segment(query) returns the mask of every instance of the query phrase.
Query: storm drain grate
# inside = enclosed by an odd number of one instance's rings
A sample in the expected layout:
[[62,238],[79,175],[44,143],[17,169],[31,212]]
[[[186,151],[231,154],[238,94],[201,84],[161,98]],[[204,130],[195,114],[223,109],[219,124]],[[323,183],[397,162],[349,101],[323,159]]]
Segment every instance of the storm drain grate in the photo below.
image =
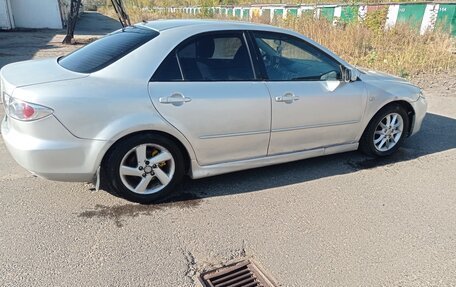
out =
[[200,280],[204,287],[274,287],[274,286],[261,271],[261,270],[250,261],[248,260],[236,263],[232,265],[220,268],[206,272],[200,275]]

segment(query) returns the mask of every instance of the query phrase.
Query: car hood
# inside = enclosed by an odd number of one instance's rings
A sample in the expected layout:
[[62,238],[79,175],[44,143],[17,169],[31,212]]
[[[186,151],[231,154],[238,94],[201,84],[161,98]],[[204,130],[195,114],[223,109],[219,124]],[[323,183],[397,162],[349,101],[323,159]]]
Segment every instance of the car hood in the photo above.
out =
[[360,78],[363,80],[367,80],[367,81],[371,80],[380,81],[390,81],[407,84],[412,85],[414,84],[412,84],[405,79],[403,78],[392,75],[382,72],[360,67],[356,67],[360,73]]
[[389,95],[395,98],[407,99],[410,101],[416,101],[421,93],[421,89],[415,85],[403,78],[395,76],[385,73],[357,67],[359,72],[359,77],[362,81],[366,83],[366,86],[369,91],[369,93],[374,95],[377,94]]
[[57,58],[49,58],[51,59],[32,60],[14,63],[4,66],[0,71],[0,76],[2,80],[2,87],[6,93],[12,94],[14,89],[20,87],[46,83],[87,77],[89,75],[73,72],[65,69],[58,64]]

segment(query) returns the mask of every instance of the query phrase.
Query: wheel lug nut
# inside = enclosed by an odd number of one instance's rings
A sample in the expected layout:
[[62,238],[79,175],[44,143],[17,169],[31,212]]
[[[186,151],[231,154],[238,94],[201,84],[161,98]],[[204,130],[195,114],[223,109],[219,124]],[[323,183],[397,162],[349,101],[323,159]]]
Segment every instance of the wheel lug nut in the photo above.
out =
[[146,177],[146,173],[144,173],[143,172],[142,177]]
[[139,170],[143,170],[144,168],[141,166],[138,167]]
[[145,163],[147,165],[151,164],[150,163],[150,162],[146,160]]
[[155,164],[154,163],[153,168],[157,168],[157,165]]

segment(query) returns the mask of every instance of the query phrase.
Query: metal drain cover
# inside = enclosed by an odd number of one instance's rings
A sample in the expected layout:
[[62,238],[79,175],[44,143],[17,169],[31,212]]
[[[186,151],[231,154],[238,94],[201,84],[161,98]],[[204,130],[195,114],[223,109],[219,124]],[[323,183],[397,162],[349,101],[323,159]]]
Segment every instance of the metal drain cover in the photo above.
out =
[[254,263],[249,260],[245,260],[231,265],[209,271],[201,274],[199,279],[204,287],[275,287],[272,283]]

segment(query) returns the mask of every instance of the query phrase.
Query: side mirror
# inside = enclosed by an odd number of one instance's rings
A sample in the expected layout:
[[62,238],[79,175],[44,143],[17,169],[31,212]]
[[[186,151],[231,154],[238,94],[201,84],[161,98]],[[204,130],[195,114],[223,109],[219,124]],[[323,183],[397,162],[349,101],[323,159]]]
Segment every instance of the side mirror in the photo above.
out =
[[351,75],[350,79],[352,82],[357,81],[359,77],[359,73],[358,69],[355,68],[351,70]]
[[347,82],[353,82],[357,80],[359,75],[359,73],[357,69],[356,68],[352,68],[342,67],[342,81]]

